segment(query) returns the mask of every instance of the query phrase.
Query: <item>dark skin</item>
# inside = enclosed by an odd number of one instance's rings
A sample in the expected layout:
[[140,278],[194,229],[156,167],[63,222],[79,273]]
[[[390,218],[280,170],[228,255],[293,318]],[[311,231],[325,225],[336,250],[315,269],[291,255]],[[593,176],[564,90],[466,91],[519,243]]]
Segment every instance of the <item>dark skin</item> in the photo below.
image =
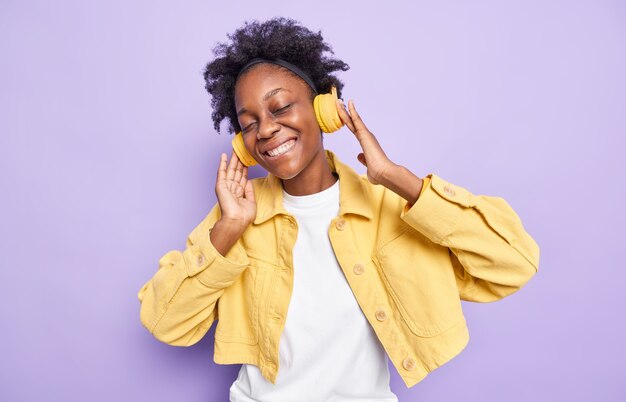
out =
[[[298,196],[316,193],[329,187],[336,181],[327,162],[321,138],[321,132],[315,116],[310,87],[302,80],[286,72],[281,68],[266,64],[261,64],[250,70],[238,80],[235,90],[235,104],[246,148],[263,168],[282,179],[284,189],[287,193]],[[293,143],[293,147],[287,152],[279,156],[270,156],[267,151],[275,149],[282,144],[288,145]]]
[[[239,79],[235,88],[235,104],[246,148],[264,169],[282,179],[285,192],[297,196],[317,193],[331,187],[337,179],[333,174],[326,160],[320,129],[315,116],[310,87],[301,79],[274,65],[260,64],[247,72]],[[226,155],[222,153],[216,181],[216,193],[221,211],[221,218],[216,223],[210,233],[211,242],[220,254],[225,255],[256,217],[256,204],[252,185],[247,176],[247,169],[233,152],[229,162]],[[422,187],[422,180],[407,169],[390,161],[375,137],[367,128],[358,114],[352,100],[348,104],[348,109],[338,100],[337,109],[341,120],[355,136],[363,151],[356,157],[367,169],[368,180],[374,184],[383,185],[407,200],[411,206],[416,202]]]

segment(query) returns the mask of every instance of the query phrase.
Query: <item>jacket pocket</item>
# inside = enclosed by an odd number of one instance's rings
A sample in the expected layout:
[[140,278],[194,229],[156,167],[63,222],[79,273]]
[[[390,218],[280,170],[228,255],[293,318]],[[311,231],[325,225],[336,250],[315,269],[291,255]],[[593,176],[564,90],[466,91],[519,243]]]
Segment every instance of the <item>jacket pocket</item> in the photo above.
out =
[[453,268],[447,248],[431,242],[418,232],[409,230],[378,250],[373,260],[380,272],[386,288],[394,302],[403,320],[414,334],[423,337],[432,337],[446,330],[464,318]]
[[258,325],[259,321],[259,310],[260,294],[267,269],[264,265],[254,258],[249,258],[250,264],[230,287],[226,289],[218,301],[218,321],[214,338],[223,342],[235,342],[253,345],[258,343],[259,335]]

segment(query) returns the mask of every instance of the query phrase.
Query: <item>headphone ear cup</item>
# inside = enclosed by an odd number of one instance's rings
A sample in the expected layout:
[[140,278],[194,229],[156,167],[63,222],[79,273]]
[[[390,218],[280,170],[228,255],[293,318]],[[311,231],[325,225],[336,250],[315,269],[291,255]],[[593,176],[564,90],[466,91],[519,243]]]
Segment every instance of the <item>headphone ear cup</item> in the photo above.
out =
[[337,111],[336,101],[338,100],[337,92],[335,87],[331,87],[331,93],[317,95],[314,99],[314,109],[318,123],[323,132],[327,133],[331,133],[340,129],[343,125]]
[[235,153],[239,158],[242,163],[246,166],[253,166],[257,164],[257,162],[247,150],[245,147],[242,134],[240,131],[235,136],[232,141],[232,146]]

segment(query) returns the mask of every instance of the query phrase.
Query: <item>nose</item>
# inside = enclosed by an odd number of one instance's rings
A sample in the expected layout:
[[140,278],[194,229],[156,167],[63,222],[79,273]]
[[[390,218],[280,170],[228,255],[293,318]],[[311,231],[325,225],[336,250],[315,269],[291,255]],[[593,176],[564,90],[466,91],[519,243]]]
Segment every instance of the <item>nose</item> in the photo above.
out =
[[281,125],[276,121],[274,116],[270,115],[262,119],[259,124],[259,128],[257,134],[257,139],[267,138],[271,138],[273,136],[281,129]]

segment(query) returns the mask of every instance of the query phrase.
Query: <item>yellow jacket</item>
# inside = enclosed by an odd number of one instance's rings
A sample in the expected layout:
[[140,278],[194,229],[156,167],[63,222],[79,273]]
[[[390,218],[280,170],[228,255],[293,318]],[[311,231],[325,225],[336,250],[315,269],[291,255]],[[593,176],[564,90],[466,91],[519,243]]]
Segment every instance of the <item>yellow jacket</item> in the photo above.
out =
[[[538,271],[539,248],[510,206],[502,198],[476,195],[433,174],[427,175],[421,195],[413,206],[385,187],[371,184],[364,175],[359,175],[331,152],[326,150],[329,165],[339,175],[340,209],[328,230],[333,250],[360,307],[407,387],[412,386],[463,350],[470,339],[460,301],[490,302],[500,299],[518,290]],[[292,251],[298,231],[296,220],[283,209],[281,181],[271,174],[263,178],[253,180],[257,209],[256,219],[226,256],[219,255],[209,240],[209,232],[219,216],[218,204],[189,235],[185,251],[171,250],[159,260],[159,269],[139,292],[142,324],[158,339],[171,345],[188,346],[198,342],[218,318],[215,335],[214,360],[220,364],[244,363],[257,365],[265,378],[274,384],[279,370],[278,348],[291,295],[293,279]]]

